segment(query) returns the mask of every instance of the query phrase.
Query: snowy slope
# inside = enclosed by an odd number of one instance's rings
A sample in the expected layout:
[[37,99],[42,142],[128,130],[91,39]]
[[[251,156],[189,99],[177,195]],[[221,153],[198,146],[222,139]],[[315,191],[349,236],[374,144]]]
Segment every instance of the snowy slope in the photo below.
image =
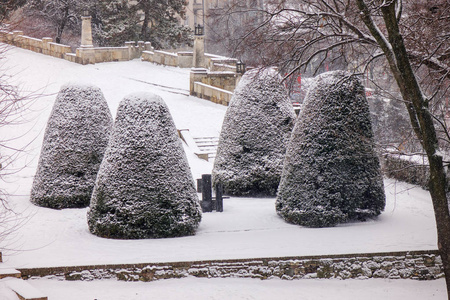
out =
[[[345,224],[334,228],[310,229],[285,223],[275,212],[275,198],[232,198],[224,200],[224,213],[204,214],[197,235],[188,237],[150,240],[112,240],[97,237],[89,233],[86,218],[86,209],[53,210],[34,206],[29,201],[32,178],[35,172],[45,125],[57,92],[62,84],[73,81],[87,81],[101,88],[114,116],[119,102],[126,95],[133,92],[148,91],[158,94],[165,100],[178,128],[189,128],[193,136],[218,136],[226,108],[188,95],[189,70],[158,66],[146,62],[134,61],[83,66],[20,49],[13,49],[9,53],[4,66],[9,74],[16,74],[15,78],[27,90],[39,90],[48,95],[37,98],[24,118],[27,122],[18,127],[0,129],[0,135],[10,137],[20,137],[11,142],[16,146],[20,147],[32,142],[15,163],[18,172],[6,178],[7,182],[1,182],[11,195],[11,202],[17,211],[23,212],[26,222],[2,246],[19,251],[5,251],[5,266],[24,267],[149,262],[234,258],[286,256],[436,249],[436,232],[431,202],[428,192],[416,187],[385,180],[387,207],[378,219],[362,223]],[[212,163],[200,160],[185,147],[194,178],[212,171]]]

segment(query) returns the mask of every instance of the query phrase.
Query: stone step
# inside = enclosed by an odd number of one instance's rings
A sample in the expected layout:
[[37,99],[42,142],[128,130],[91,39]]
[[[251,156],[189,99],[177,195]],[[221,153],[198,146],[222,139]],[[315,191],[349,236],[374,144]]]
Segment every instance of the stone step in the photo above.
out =
[[215,158],[219,139],[218,137],[192,137],[188,129],[178,129],[179,135],[188,146],[198,157],[207,161],[211,159]]
[[7,268],[0,268],[0,279],[6,278],[8,277],[17,278],[21,278],[21,272],[15,269]]
[[217,151],[217,147],[207,146],[199,146],[199,148],[202,152],[206,152],[213,153]]
[[218,145],[216,144],[197,144],[197,145],[200,149],[207,148],[212,148],[217,149]]
[[8,279],[6,283],[9,288],[10,289],[14,292],[16,293],[20,300],[48,300],[48,297],[41,291],[32,286],[31,284],[26,281],[21,279],[11,278],[9,279]]
[[219,138],[217,137],[194,137],[194,141],[195,140],[197,144],[206,144],[204,143],[217,144],[219,140]]
[[208,156],[208,160],[216,158],[216,154],[218,146],[219,138],[217,137],[195,137],[194,140],[199,150],[203,153],[207,154]]

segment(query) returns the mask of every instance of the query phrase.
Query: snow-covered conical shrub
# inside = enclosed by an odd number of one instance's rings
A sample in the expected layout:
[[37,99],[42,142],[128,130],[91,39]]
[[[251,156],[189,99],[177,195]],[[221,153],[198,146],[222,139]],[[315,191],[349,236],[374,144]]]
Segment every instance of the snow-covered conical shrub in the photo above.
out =
[[316,78],[305,99],[301,113],[293,131],[287,151],[276,202],[276,210],[287,222],[312,227],[322,227],[333,226],[338,223],[356,219],[360,220],[379,215],[385,206],[385,195],[379,160],[375,152],[369,109],[363,87],[356,77],[341,71],[323,73]]
[[58,94],[45,131],[43,143],[39,161],[31,192],[31,202],[40,206],[59,209],[64,208],[75,208],[88,206],[94,185],[96,176],[108,142],[113,123],[112,117],[105,99],[100,89],[94,86],[82,84],[68,84],[63,86]]
[[281,83],[277,72],[272,69],[253,69],[244,75],[236,88],[225,116],[219,140],[218,150],[213,169],[213,184],[222,183],[225,194],[240,196],[248,195],[259,196],[275,196],[280,179],[285,151],[296,117],[290,100],[284,87]]
[[109,143],[98,174],[88,213],[88,223],[90,231],[94,234],[102,237],[128,239],[174,237],[194,234],[201,219],[201,208],[185,153],[168,108],[159,96],[149,93],[136,93],[126,97],[121,101]]

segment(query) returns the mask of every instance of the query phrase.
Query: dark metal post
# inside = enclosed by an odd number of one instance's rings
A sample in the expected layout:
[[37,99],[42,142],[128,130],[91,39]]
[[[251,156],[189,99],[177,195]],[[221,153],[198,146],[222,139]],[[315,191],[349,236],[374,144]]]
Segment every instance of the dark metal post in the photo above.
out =
[[219,212],[223,212],[223,187],[221,183],[217,183],[215,187],[216,203],[216,211]]
[[203,174],[202,177],[202,200],[201,205],[203,213],[204,212],[212,212],[213,207],[212,198],[212,189],[211,178],[211,174]]
[[197,191],[198,193],[202,193],[202,179],[197,179]]

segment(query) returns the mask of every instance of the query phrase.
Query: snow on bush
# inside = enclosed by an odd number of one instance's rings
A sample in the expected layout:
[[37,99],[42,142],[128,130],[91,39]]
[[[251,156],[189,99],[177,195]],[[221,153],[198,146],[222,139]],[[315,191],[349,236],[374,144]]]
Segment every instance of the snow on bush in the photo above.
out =
[[220,136],[218,148],[213,169],[213,184],[222,183],[226,194],[241,196],[245,195],[260,196],[275,196],[280,179],[282,166],[288,140],[296,117],[290,100],[284,87],[280,82],[279,77],[273,69],[259,70],[255,69],[246,73],[237,86],[225,116]]
[[172,118],[166,105],[159,96],[148,93],[137,93],[126,97],[120,102],[115,123],[107,149],[99,171],[92,197],[88,217],[89,229],[93,234],[104,237],[130,239],[171,237],[193,235],[201,219],[201,210],[192,175]]
[[312,227],[322,227],[333,226],[338,223],[356,219],[361,220],[379,215],[385,206],[385,196],[379,160],[375,152],[369,109],[362,85],[356,77],[341,71],[325,73],[317,77],[310,89],[304,103],[302,111],[293,131],[287,151],[276,202],[276,210],[287,222]]
[[371,115],[371,119],[375,142],[382,147],[386,145],[390,145],[396,148],[401,149],[406,152],[420,152],[421,146],[418,140],[411,135],[413,131],[406,108],[403,102],[398,100],[385,98],[375,92],[367,98],[368,99]]
[[40,157],[31,192],[31,202],[40,206],[58,209],[65,208],[76,208],[88,206],[94,185],[96,176],[106,148],[113,123],[112,117],[105,99],[100,89],[94,86],[79,84],[68,84],[62,87],[57,97],[46,128]]

